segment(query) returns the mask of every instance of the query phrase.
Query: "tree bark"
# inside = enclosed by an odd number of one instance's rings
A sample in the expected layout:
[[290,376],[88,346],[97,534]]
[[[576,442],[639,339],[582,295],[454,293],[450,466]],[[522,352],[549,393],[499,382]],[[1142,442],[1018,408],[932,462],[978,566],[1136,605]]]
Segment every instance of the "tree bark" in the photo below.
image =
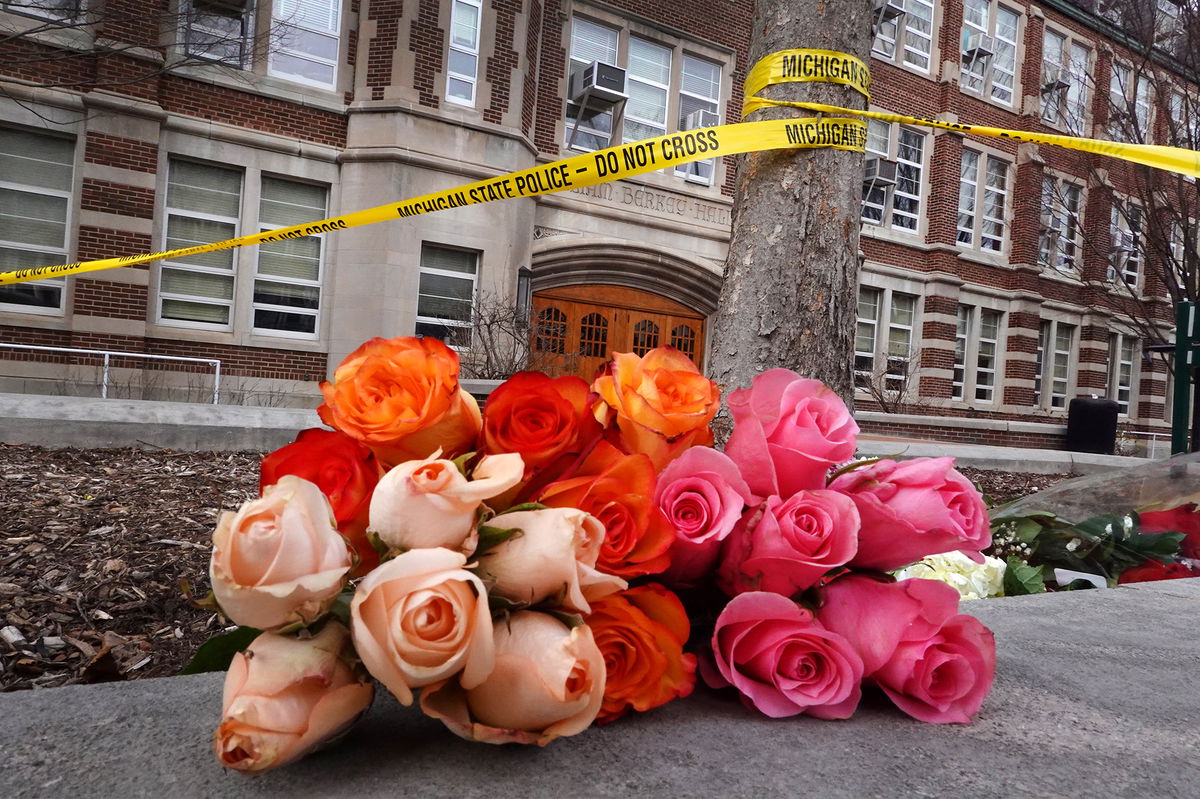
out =
[[[730,245],[719,306],[715,316],[710,364],[712,376],[726,391],[748,385],[755,374],[782,366],[823,381],[849,403],[853,395],[852,371],[859,251],[862,154],[828,148],[755,152],[739,158]],[[873,33],[871,0],[757,0],[747,69],[771,52],[799,48],[826,49],[852,54],[868,62]],[[840,83],[795,82],[766,87],[760,95],[772,99],[820,102],[856,109],[866,108],[866,98]],[[814,116],[799,109],[770,107],[755,112],[748,120]]]

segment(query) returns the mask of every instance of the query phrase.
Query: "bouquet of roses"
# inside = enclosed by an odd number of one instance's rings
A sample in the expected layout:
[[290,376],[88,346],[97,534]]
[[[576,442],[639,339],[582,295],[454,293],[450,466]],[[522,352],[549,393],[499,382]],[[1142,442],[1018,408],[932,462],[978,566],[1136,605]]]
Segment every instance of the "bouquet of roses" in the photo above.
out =
[[[961,551],[975,558],[990,541],[981,497],[945,458],[851,463],[857,428],[844,404],[819,382],[774,369],[728,397],[735,427],[725,453],[710,447],[720,393],[689,359],[671,348],[614,356],[590,386],[579,378],[520,372],[490,394],[483,412],[458,385],[458,356],[436,339],[373,339],[351,354],[322,387],[321,419],[333,430],[309,430],[262,461],[262,497],[222,517],[215,532],[211,569],[214,598],[225,616],[256,637],[230,664],[214,747],[221,764],[249,773],[283,765],[342,733],[371,705],[375,679],[405,705],[414,704],[468,741],[542,744],[691,693],[699,658],[686,651],[693,625],[711,626],[711,653],[700,651],[699,668],[710,685],[737,687],[746,702],[771,716],[847,717],[856,709],[864,682],[878,685],[903,711],[929,722],[968,721],[990,688],[995,662],[991,633],[973,618],[957,613],[958,592],[929,579],[898,581],[884,573],[938,552]],[[715,617],[703,610],[718,590],[732,598]],[[670,587],[701,598],[690,613]]]

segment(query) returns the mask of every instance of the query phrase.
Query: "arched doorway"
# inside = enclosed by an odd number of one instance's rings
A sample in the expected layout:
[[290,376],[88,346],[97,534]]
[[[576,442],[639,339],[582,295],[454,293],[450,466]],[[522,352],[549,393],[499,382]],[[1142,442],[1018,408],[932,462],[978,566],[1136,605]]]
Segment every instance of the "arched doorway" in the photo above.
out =
[[633,352],[640,355],[658,346],[669,345],[678,349],[699,365],[703,364],[705,316],[682,304],[647,291],[620,286],[594,284],[562,287],[534,293],[533,299],[534,321],[534,339],[532,343],[536,358],[558,374],[575,374],[589,381],[612,352]]
[[612,352],[642,353],[661,345],[675,346],[703,369],[706,318],[715,311],[722,279],[715,265],[683,257],[676,251],[650,244],[609,238],[585,238],[563,236],[537,241],[533,253],[533,359],[541,370],[559,374],[575,374],[589,381]]

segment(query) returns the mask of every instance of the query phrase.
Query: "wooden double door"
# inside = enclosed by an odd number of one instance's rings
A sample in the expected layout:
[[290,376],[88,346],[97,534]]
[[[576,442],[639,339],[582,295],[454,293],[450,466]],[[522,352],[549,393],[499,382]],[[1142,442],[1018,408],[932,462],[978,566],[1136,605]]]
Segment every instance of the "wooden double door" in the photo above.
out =
[[533,299],[533,332],[531,367],[554,375],[575,374],[590,382],[599,367],[607,361],[611,352],[632,352],[641,355],[658,346],[669,345],[681,351],[699,365],[703,363],[704,328],[705,320],[703,315],[677,302],[646,291],[610,285],[581,285],[536,292]]

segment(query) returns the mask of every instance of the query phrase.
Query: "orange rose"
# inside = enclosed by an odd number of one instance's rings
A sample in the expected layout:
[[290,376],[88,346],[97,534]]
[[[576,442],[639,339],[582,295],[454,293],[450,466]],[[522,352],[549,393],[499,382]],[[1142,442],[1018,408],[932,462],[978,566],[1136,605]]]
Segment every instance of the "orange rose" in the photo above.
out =
[[484,409],[481,450],[489,454],[516,452],[521,455],[525,465],[525,480],[563,455],[579,453],[603,432],[588,408],[589,387],[582,379],[572,376],[553,378],[539,372],[521,372],[510,377],[490,394]]
[[607,426],[615,421],[617,439],[626,451],[647,454],[658,471],[689,447],[710,445],[714,439],[709,425],[719,407],[720,393],[715,383],[701,374],[691,360],[673,347],[658,347],[642,357],[629,353],[616,353],[604,372],[594,382],[591,389],[601,397],[593,409],[597,419]]
[[688,696],[695,686],[696,656],[683,653],[683,647],[690,633],[690,622],[682,604],[675,595],[658,584],[651,583],[608,596],[593,603],[592,612],[586,619],[606,664],[607,678],[602,706],[597,722],[603,724],[616,720],[632,709],[641,712],[660,706],[674,699]]
[[656,484],[656,472],[648,457],[642,454],[624,454],[607,442],[601,440],[570,477],[550,484],[541,491],[536,501],[551,507],[580,509],[596,517],[604,526],[606,532],[596,567],[599,571],[624,577],[632,577],[663,572],[671,562],[668,553],[674,539],[674,529],[653,500]]
[[403,461],[425,459],[440,447],[449,458],[470,450],[482,424],[477,402],[458,385],[459,357],[443,343],[433,338],[402,337],[389,340],[375,338],[365,343],[347,357],[334,372],[333,381],[320,383],[324,401],[317,411],[325,423],[366,444],[376,454],[385,470]]

